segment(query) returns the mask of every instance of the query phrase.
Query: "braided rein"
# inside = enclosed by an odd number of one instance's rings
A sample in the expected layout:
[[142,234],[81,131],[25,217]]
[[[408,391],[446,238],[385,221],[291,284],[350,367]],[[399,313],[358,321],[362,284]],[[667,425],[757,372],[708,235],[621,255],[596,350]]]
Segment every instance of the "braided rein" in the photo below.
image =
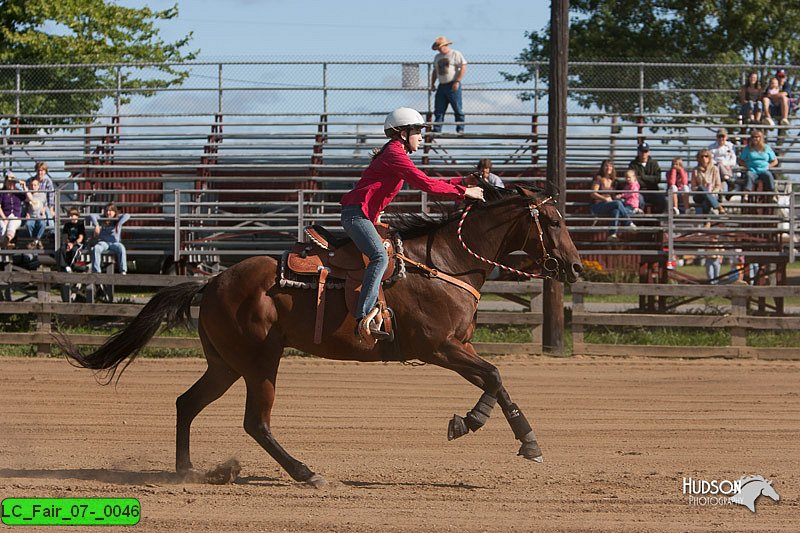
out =
[[[542,257],[535,263],[540,265],[545,272],[557,272],[558,268],[558,261],[548,253],[545,246],[543,236],[543,232],[539,218],[539,208],[546,203],[552,201],[552,197],[548,197],[536,204],[530,204],[528,206],[532,219],[528,229],[523,247],[527,244],[531,231],[535,225],[537,229],[540,243],[542,248]],[[472,251],[462,238],[462,228],[467,216],[474,204],[470,204],[465,209],[458,224],[457,231],[457,236],[464,250],[476,259],[494,266],[511,273],[530,278],[552,279],[552,275],[543,275],[519,270],[484,257]]]

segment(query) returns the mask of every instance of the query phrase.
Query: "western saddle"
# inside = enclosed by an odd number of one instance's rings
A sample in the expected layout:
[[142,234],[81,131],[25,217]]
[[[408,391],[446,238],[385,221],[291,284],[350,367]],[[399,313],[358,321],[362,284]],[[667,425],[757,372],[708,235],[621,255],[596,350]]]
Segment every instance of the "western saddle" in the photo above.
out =
[[[315,325],[314,342],[318,344],[322,342],[322,338],[326,293],[326,283],[329,278],[344,280],[345,299],[348,311],[352,313],[356,306],[362,283],[365,268],[369,261],[348,237],[336,237],[323,227],[318,225],[312,225],[303,229],[308,242],[297,242],[288,254],[286,265],[289,270],[300,276],[314,277],[317,284],[317,307]],[[394,274],[397,259],[394,245],[389,235],[389,226],[378,223],[376,227],[389,256],[389,263],[383,276],[382,282]],[[390,335],[389,341],[393,339],[391,311],[386,305],[382,287],[379,290],[378,305],[381,311],[385,331]]]

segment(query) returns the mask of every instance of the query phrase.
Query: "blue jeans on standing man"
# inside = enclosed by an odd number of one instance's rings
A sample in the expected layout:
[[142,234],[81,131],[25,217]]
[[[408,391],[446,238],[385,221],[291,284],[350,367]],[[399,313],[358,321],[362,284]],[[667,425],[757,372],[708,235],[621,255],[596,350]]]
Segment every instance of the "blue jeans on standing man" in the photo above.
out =
[[341,223],[348,236],[353,240],[359,250],[369,259],[369,263],[366,267],[356,309],[354,313],[357,320],[365,316],[377,303],[381,279],[388,266],[388,254],[374,225],[364,214],[360,205],[348,205],[341,208]]
[[452,86],[453,82],[438,85],[435,95],[434,106],[434,122],[438,123],[433,126],[433,132],[441,132],[442,126],[440,123],[444,121],[445,114],[447,110],[448,104],[452,107],[456,123],[456,131],[463,134],[465,117],[462,107],[462,86],[460,82],[458,90],[453,90]]

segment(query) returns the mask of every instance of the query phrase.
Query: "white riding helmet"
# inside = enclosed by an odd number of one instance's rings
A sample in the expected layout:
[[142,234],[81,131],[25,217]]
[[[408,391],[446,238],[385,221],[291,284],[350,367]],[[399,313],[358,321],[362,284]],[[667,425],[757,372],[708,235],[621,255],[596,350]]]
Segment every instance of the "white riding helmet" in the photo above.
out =
[[412,127],[416,126],[421,128],[425,125],[425,121],[420,113],[413,109],[405,107],[400,107],[389,113],[386,118],[384,124],[384,130],[387,136],[391,136],[391,132],[396,132],[405,127]]

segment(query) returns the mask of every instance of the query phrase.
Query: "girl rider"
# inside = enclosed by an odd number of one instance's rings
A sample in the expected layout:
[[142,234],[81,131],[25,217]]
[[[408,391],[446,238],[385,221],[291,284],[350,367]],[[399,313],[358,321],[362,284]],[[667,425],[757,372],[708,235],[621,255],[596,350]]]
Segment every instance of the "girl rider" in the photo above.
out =
[[365,271],[358,303],[354,313],[357,323],[357,333],[366,342],[371,343],[372,339],[384,338],[388,335],[380,330],[375,320],[375,309],[381,279],[388,264],[388,255],[374,226],[379,215],[397,194],[405,182],[422,191],[456,199],[470,199],[483,200],[483,190],[479,187],[465,187],[458,184],[462,178],[447,180],[436,180],[429,177],[415,166],[408,155],[416,151],[422,142],[423,117],[415,110],[403,107],[394,110],[385,118],[384,133],[390,140],[374,154],[372,160],[353,189],[342,197],[341,223],[345,231],[369,261]]

